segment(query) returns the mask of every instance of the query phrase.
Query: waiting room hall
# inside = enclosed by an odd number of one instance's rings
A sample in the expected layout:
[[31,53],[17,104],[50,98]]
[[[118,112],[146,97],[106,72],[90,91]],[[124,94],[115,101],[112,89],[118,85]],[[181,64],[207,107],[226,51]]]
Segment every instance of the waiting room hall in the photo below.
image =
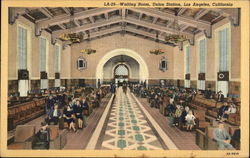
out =
[[7,69],[7,118],[7,150],[126,150],[130,151],[155,150],[188,150],[192,151],[205,150],[241,150],[241,113],[242,103],[241,62],[242,51],[241,46],[241,8],[184,8],[162,7],[158,8],[122,7],[60,7],[8,7],[8,49],[6,54],[8,58]]

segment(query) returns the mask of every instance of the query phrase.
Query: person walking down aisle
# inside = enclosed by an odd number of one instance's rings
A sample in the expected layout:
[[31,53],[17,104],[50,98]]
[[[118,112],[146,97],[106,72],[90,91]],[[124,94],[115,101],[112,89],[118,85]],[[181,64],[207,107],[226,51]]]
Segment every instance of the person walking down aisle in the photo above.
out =
[[123,88],[122,86],[123,90],[123,94],[124,92],[126,95],[127,91],[127,84],[124,80],[123,84]]

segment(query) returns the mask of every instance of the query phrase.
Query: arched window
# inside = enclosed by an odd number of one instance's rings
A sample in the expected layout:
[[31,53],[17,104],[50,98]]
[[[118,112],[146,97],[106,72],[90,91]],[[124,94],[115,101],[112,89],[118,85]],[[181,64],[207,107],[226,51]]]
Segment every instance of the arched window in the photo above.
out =
[[167,60],[164,56],[160,61],[159,65],[159,69],[164,72],[165,71],[168,69],[167,65],[168,67],[167,62]]
[[128,69],[125,65],[121,64],[122,65],[118,65],[115,70],[115,75],[118,76],[128,76],[129,74]]
[[86,58],[84,58],[81,56],[80,56],[77,61],[77,68],[80,72],[81,71],[87,68],[87,61],[84,59]]

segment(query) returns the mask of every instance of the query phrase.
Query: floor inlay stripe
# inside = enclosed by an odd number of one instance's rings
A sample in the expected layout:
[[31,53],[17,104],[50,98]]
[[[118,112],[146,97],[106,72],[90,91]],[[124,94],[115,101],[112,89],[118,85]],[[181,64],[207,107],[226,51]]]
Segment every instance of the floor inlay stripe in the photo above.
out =
[[154,134],[152,130],[146,120],[144,115],[138,105],[132,97],[128,94],[126,95],[123,93],[121,87],[117,91],[116,99],[115,97],[113,108],[112,106],[110,117],[108,121],[103,140],[101,147],[102,150],[111,149],[119,149],[124,150],[122,149],[139,150],[150,150],[163,149],[162,145]]

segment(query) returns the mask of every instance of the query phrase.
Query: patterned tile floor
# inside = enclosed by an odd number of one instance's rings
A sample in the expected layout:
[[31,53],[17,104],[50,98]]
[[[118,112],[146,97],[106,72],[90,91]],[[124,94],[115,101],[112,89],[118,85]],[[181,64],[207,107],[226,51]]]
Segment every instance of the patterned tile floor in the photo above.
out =
[[123,93],[122,89],[120,87],[117,92],[117,95],[115,99],[114,104],[111,110],[110,117],[109,117],[103,140],[101,147],[102,150],[117,149],[144,150],[148,150],[163,149],[161,144],[153,132],[141,110],[138,106],[134,99],[130,96],[132,95]]

